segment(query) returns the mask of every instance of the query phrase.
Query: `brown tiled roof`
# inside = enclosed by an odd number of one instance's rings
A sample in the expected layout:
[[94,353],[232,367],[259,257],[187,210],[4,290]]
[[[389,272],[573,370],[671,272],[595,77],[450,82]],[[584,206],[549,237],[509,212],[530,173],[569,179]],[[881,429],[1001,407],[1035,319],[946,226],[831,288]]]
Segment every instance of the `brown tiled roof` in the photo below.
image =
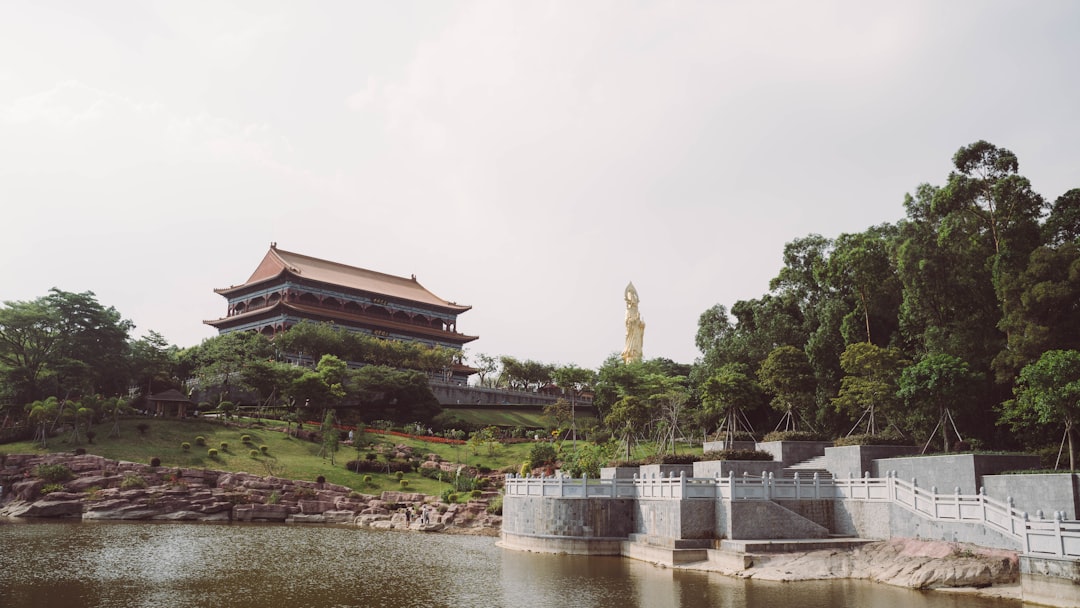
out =
[[290,273],[296,276],[324,283],[410,301],[446,308],[456,312],[468,311],[472,306],[461,305],[441,299],[418,283],[415,277],[405,278],[329,261],[279,249],[273,244],[253,274],[244,284],[215,290],[219,294],[226,295],[239,289],[274,279],[284,273]]

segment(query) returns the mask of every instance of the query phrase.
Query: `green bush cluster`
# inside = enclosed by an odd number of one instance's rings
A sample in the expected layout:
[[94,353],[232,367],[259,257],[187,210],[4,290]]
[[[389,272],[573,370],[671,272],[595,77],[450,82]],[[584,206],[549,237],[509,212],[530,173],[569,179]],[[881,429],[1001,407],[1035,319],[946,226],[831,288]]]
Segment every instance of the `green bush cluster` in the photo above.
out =
[[885,445],[890,446],[901,445],[910,445],[911,441],[895,435],[879,435],[857,434],[835,439],[833,444],[838,447],[843,446],[864,445]]
[[259,449],[263,454],[268,454],[269,450],[269,446],[267,445],[261,445],[260,444]]
[[552,444],[544,442],[545,443],[537,443],[532,446],[529,456],[529,467],[532,469],[555,464],[557,460],[557,453],[555,448]]
[[263,453],[258,450],[254,449],[249,450],[249,456],[252,458],[257,458]]
[[63,491],[65,489],[63,484],[57,483],[49,483],[43,485],[40,490],[40,495],[46,495],[55,492]]
[[808,431],[773,431],[764,436],[763,441],[767,442],[780,441],[822,441],[826,438],[820,433]]
[[490,501],[486,509],[489,514],[502,515],[503,505],[503,499],[502,494]]
[[252,439],[250,435],[244,434],[241,438],[241,442],[246,445],[246,444],[251,443]]
[[409,485],[409,481],[405,479],[400,479],[399,482],[400,487],[404,488],[403,489],[408,487]]
[[201,447],[206,445],[206,441],[205,437],[201,436],[197,436],[195,439],[195,443],[196,445]]
[[650,456],[642,460],[642,464],[689,465],[702,460],[702,457],[694,454],[659,454]]
[[227,442],[222,441],[219,445],[222,452],[228,452],[229,445],[228,442]]
[[44,481],[57,483],[67,481],[74,478],[74,473],[63,464],[41,464],[34,468],[34,476],[44,480]]
[[131,474],[133,475],[126,475],[120,484],[120,488],[125,490],[143,488],[147,487],[147,482],[142,476]]
[[213,448],[209,448],[207,451],[208,456],[212,459],[217,459],[219,453],[217,449]]
[[775,458],[771,453],[759,450],[719,450],[706,452],[701,459],[705,461],[722,460],[763,461],[771,461]]
[[181,442],[181,447],[183,451],[187,452],[191,449],[191,444],[188,442]]

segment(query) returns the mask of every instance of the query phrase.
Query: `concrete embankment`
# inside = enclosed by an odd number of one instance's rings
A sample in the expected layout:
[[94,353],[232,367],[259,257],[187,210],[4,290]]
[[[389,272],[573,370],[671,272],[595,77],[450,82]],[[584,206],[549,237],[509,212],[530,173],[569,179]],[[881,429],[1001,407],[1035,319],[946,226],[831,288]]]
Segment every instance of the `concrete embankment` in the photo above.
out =
[[[449,504],[422,493],[383,492],[377,496],[359,493],[340,485],[201,469],[159,467],[106,459],[98,456],[63,454],[35,455],[8,454],[0,470],[0,518],[65,518],[91,520],[235,521],[350,524],[364,527],[497,535],[502,519],[487,512],[488,499]],[[35,469],[40,465],[63,465],[75,475],[72,479],[52,483],[34,476]]]

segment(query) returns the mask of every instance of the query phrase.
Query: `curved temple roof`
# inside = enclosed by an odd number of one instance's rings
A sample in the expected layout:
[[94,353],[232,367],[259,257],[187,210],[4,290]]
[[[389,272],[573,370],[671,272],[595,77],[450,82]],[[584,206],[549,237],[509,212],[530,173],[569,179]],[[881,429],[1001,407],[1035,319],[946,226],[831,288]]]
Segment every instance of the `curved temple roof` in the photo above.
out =
[[419,284],[414,275],[410,278],[400,277],[278,249],[274,242],[250,278],[244,284],[213,290],[217,293],[224,295],[273,279],[284,273],[289,273],[302,278],[395,298],[446,308],[456,312],[468,311],[471,306],[457,304],[440,298]]

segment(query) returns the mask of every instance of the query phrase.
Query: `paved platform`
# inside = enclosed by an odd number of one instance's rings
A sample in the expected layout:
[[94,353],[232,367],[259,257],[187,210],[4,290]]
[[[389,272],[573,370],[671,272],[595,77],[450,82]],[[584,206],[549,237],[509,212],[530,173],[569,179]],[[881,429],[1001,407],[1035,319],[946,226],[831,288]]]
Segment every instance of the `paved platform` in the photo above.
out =
[[720,549],[724,551],[753,554],[766,553],[790,553],[832,549],[847,550],[875,541],[867,539],[853,538],[830,538],[828,539],[763,539],[759,540],[747,539],[737,540],[725,539],[720,542]]

